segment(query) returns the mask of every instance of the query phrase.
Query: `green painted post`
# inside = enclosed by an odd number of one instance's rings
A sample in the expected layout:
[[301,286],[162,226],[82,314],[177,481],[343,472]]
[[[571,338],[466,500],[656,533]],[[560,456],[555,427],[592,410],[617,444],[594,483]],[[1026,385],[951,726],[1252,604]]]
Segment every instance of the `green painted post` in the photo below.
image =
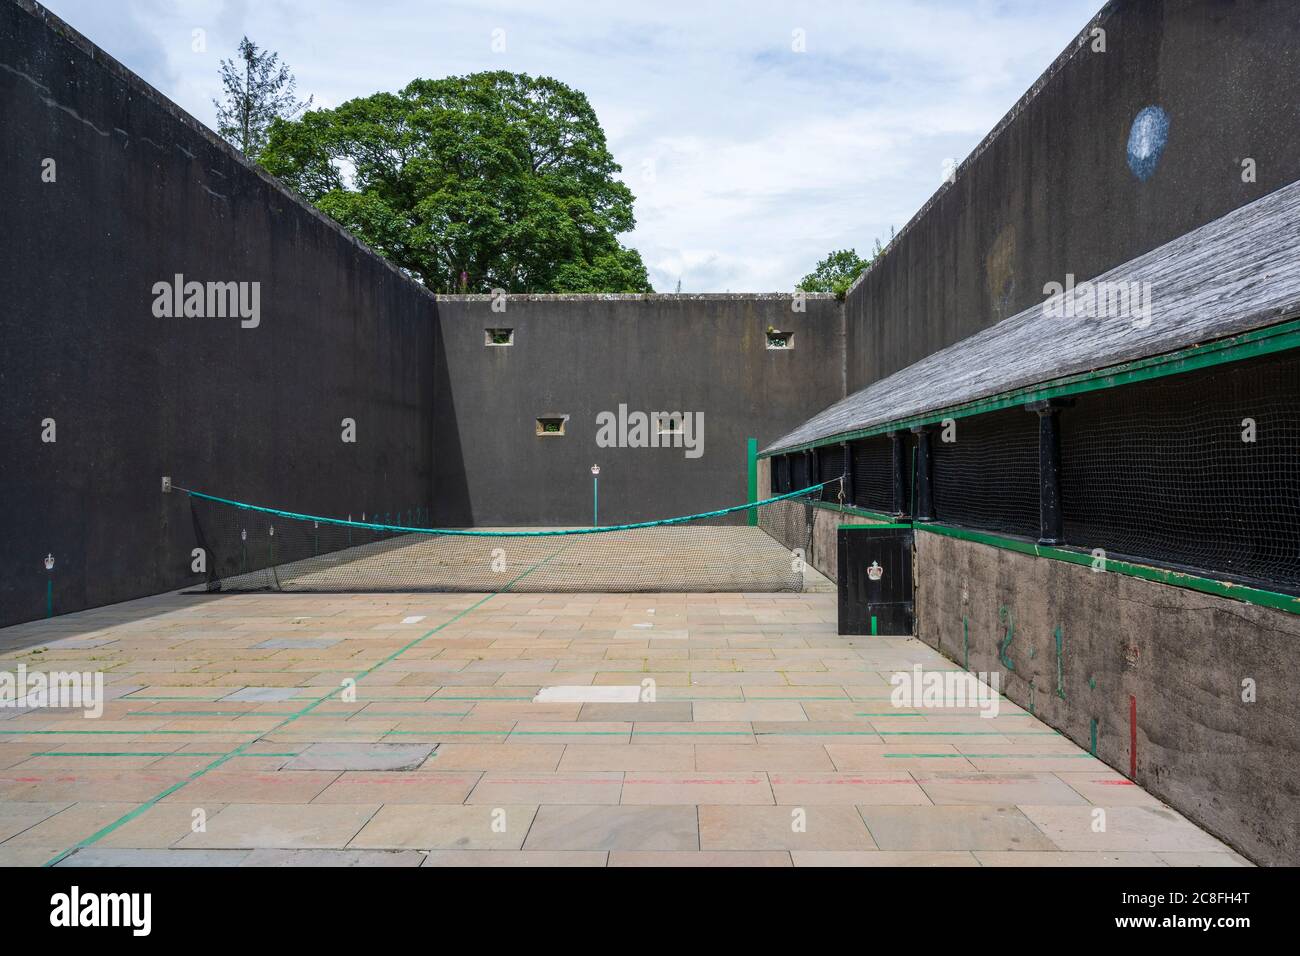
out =
[[[747,484],[748,494],[747,500],[751,505],[759,500],[758,491],[757,438],[747,438]],[[757,526],[758,522],[757,508],[750,508],[747,512],[747,525],[752,526]]]

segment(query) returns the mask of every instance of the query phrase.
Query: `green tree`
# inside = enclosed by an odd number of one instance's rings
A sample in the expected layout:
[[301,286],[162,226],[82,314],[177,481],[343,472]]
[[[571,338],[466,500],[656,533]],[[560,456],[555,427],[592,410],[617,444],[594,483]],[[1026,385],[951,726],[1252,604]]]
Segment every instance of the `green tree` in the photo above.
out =
[[379,93],[273,125],[261,164],[394,263],[438,292],[644,292],[653,292],[640,254],[619,244],[617,236],[634,228],[633,194],[615,175],[621,171],[607,147],[604,133],[585,95],[554,79],[497,71],[434,80],[416,79],[398,93]]
[[[834,293],[838,298],[843,298],[854,281],[871,263],[871,258],[861,259],[853,248],[834,251],[817,263],[813,271],[800,280],[798,287],[806,292]],[[877,253],[879,250],[879,242],[877,242]]]
[[245,36],[239,44],[237,58],[220,61],[220,69],[224,98],[213,102],[217,109],[218,132],[251,159],[256,160],[266,143],[270,124],[278,118],[294,118],[310,105],[311,98],[301,102],[295,99],[296,81],[286,65],[279,63],[278,53],[261,49]]

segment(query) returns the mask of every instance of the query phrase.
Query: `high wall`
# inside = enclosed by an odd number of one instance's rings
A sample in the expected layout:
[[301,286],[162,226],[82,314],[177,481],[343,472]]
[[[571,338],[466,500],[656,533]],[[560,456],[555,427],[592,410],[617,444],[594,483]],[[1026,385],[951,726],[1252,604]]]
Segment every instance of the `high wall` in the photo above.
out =
[[[0,3],[0,181],[6,241],[1,259],[0,414],[0,625],[45,616],[49,584],[55,614],[151,594],[202,580],[189,570],[194,536],[184,496],[160,494],[160,477],[230,498],[314,513],[428,507],[431,489],[434,299],[263,174],[161,95],[44,10],[21,1]],[[246,329],[239,318],[156,317],[154,283],[189,280],[260,283],[259,323]],[[357,442],[342,442],[343,418],[355,419]]]
[[[843,330],[841,305],[831,296],[809,296],[796,312],[791,295],[507,296],[499,313],[488,296],[440,296],[436,357],[434,518],[439,525],[589,524],[593,513],[592,464],[599,464],[599,516],[602,524],[646,520],[728,507],[746,501],[746,439],[756,438],[760,448],[843,394]],[[621,404],[629,411],[703,413],[703,442],[700,457],[689,457],[683,447],[598,447],[598,413],[618,413]],[[563,436],[537,435],[537,417],[569,415]],[[485,345],[487,328],[513,328],[513,346]],[[791,349],[768,349],[769,328],[794,334]]]
[[[849,393],[1043,300],[1046,282],[1088,279],[1300,178],[1300,152],[1293,106],[1300,98],[1300,21],[1294,0],[1113,0],[1104,9],[907,226],[846,298]],[[1154,105],[1168,117],[1165,137],[1154,122],[1144,142],[1160,148],[1155,163],[1127,153],[1137,114]],[[1104,30],[1105,52],[1094,51],[1093,28]],[[1254,182],[1243,182],[1245,160],[1254,160]]]

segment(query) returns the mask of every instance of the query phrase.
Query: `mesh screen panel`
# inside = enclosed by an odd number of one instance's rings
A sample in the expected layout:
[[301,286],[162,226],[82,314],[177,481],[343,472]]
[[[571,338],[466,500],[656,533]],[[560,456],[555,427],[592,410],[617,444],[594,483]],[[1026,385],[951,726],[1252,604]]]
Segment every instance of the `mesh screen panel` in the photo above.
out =
[[[763,529],[764,522],[783,521],[795,501],[815,499],[821,489],[802,489],[798,498],[761,502],[694,516],[605,529],[465,531],[405,527],[295,514],[227,501],[180,489],[189,496],[197,542],[207,553],[207,591],[383,592],[387,591],[532,592],[766,592],[803,590],[803,571],[787,549]],[[720,516],[757,510],[758,526],[717,523]],[[782,539],[793,542],[807,553],[807,536]]]
[[[1268,583],[1291,591],[1300,587],[1300,355],[1285,353],[1086,394],[1061,414],[1061,494],[1066,542],[1075,546]],[[1244,419],[1255,422],[1255,442],[1243,441]]]
[[808,456],[803,452],[797,452],[789,455],[791,481],[792,489],[808,487],[811,483],[809,479]]
[[815,449],[818,456],[818,480],[824,483],[821,493],[821,500],[838,503],[842,484],[839,480],[844,473],[844,458],[843,449],[838,445],[830,445]]
[[790,469],[788,456],[782,455],[771,458],[772,485],[771,490],[773,494],[783,494],[791,490],[790,479]]
[[936,521],[989,531],[1037,538],[1039,533],[1039,428],[1037,416],[1018,407],[955,420],[955,441],[943,442],[943,426],[936,425],[931,435],[933,504]]
[[854,504],[859,507],[884,513],[893,513],[894,509],[892,482],[892,442],[886,435],[878,435],[850,443],[850,451],[852,458]]

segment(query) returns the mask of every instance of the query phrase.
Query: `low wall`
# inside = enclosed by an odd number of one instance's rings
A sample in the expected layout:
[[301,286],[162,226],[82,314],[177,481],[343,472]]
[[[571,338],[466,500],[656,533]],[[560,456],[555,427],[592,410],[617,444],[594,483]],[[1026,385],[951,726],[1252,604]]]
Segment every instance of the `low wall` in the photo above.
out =
[[[882,519],[841,511],[831,507],[799,505],[797,509],[798,517],[791,513],[795,508],[784,510],[780,519],[763,515],[762,526],[776,540],[789,549],[807,548],[806,562],[831,581],[836,583],[838,575],[838,547],[837,533],[839,525],[874,524],[888,523]],[[758,461],[758,488],[760,498],[771,497],[771,458],[763,458]],[[811,515],[811,533],[808,532],[807,515]]]
[[[1096,756],[1127,775],[1132,770],[1131,736],[1136,728],[1136,782],[1259,863],[1297,865],[1300,858],[1300,699],[1294,691],[1300,676],[1300,616],[1215,596],[928,532],[919,526],[916,536],[918,638],[970,670],[1000,673],[1003,693],[1087,750],[1096,747]],[[1243,702],[1243,682],[1253,682],[1257,699]]]

